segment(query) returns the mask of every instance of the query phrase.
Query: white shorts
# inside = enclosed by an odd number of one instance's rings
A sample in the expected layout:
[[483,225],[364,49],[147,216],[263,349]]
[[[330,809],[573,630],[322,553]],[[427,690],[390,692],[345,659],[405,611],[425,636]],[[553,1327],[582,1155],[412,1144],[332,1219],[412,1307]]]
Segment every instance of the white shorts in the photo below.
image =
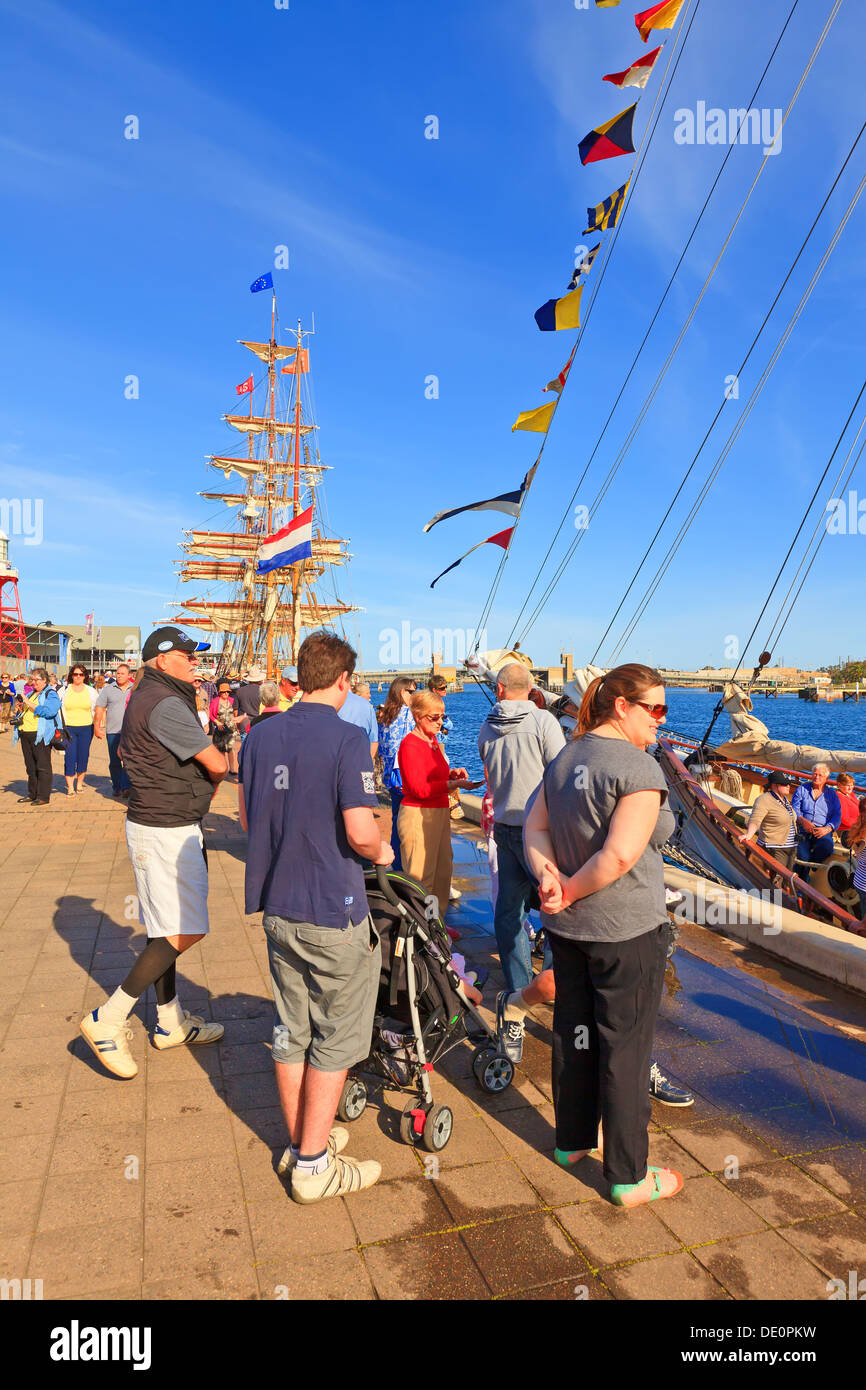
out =
[[208,875],[202,831],[198,824],[175,827],[150,827],[126,820],[126,838],[134,873],[139,906],[139,920],[151,938],[207,934],[209,930],[207,907]]

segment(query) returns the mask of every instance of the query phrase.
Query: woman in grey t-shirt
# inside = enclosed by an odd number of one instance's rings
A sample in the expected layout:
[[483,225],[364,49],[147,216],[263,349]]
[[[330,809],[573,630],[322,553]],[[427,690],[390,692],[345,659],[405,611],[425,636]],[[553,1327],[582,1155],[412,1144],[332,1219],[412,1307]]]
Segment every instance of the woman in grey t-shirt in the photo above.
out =
[[663,773],[645,748],[654,741],[667,709],[660,675],[649,667],[629,663],[590,683],[581,705],[576,736],[546,769],[540,792],[526,822],[526,847],[539,884],[544,920],[551,942],[556,990],[553,1025],[553,1089],[556,1118],[556,1160],[566,1167],[594,1148],[600,1119],[604,1138],[604,1170],[616,1205],[633,1206],[678,1193],[684,1182],[672,1169],[647,1168],[650,1103],[646,1085],[669,940],[660,849],[674,829]]

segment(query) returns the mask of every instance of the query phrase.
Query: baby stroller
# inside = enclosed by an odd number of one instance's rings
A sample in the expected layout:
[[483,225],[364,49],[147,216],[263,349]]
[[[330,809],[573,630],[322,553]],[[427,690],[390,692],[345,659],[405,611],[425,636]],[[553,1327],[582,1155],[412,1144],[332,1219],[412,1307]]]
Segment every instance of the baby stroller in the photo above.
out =
[[510,1086],[515,1069],[502,1044],[465,993],[464,985],[451,962],[450,943],[441,919],[430,914],[424,888],[406,875],[379,867],[365,873],[368,905],[381,940],[382,968],[370,1056],[351,1071],[344,1086],[337,1113],[344,1122],[357,1119],[366,1107],[369,1089],[397,1089],[412,1095],[400,1119],[400,1135],[403,1142],[435,1152],[442,1150],[451,1138],[454,1114],[446,1104],[434,1104],[430,1076],[437,1062],[466,1038],[475,1044],[473,1071],[479,1086],[493,1094]]

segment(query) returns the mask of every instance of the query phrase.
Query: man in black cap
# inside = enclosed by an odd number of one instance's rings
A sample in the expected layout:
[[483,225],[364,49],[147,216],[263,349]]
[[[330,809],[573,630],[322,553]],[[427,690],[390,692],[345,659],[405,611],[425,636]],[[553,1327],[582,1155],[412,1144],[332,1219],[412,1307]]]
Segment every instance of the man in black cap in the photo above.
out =
[[745,837],[747,841],[757,839],[758,845],[790,871],[793,867],[796,854],[796,816],[791,803],[792,780],[781,770],[774,770],[768,776],[765,791],[754,801]]
[[201,822],[226,771],[226,760],[204,733],[198,717],[193,683],[198,651],[210,649],[171,625],[152,632],[142,651],[143,670],[127,705],[121,732],[120,750],[130,783],[126,836],[135,876],[140,921],[147,929],[148,942],[127,978],[106,1002],[80,1020],[80,1031],[97,1057],[112,1074],[129,1080],[138,1070],[128,1045],[132,1035],[126,1021],[139,997],[153,984],[157,1000],[157,1023],[152,1040],[157,1049],[218,1041],[225,1029],[182,1010],[176,994],[175,967],[178,955],[200,941],[209,929],[207,907],[208,877]]

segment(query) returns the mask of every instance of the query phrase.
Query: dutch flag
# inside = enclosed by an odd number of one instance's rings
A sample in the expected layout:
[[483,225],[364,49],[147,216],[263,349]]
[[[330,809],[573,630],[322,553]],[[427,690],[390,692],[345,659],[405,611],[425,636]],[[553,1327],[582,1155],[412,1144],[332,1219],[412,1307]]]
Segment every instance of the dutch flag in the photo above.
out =
[[265,574],[272,570],[287,567],[312,556],[312,528],[313,506],[311,505],[288,524],[273,534],[263,539],[258,554],[257,574]]

